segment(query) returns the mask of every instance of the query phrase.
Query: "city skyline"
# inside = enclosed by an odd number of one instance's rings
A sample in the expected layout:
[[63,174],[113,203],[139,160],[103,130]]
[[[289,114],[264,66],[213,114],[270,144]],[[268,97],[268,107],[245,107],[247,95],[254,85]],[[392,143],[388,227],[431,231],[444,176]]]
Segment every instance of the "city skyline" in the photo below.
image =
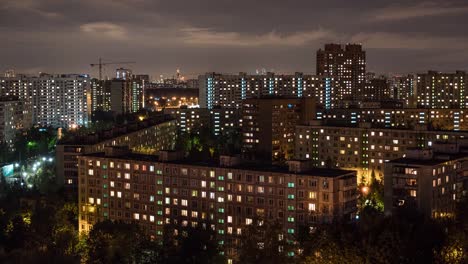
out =
[[[467,70],[466,63],[468,47],[467,39],[457,27],[467,18],[468,6],[461,1],[428,2],[418,1],[409,5],[402,2],[388,1],[370,4],[364,1],[343,4],[333,1],[325,3],[309,3],[302,1],[293,4],[276,1],[265,3],[224,2],[213,5],[212,1],[189,3],[179,1],[153,3],[153,1],[84,1],[65,3],[46,0],[36,1],[4,1],[0,6],[3,42],[1,70],[14,69],[20,73],[36,73],[40,71],[53,73],[66,72],[90,73],[93,77],[97,77],[97,69],[89,67],[101,57],[109,61],[137,61],[135,65],[130,66],[134,71],[149,74],[155,78],[161,74],[171,77],[179,67],[185,76],[190,77],[212,71],[231,73],[242,71],[249,72],[264,68],[282,73],[302,72],[315,73],[315,52],[326,43],[361,43],[368,54],[367,67],[369,71],[380,73],[424,72],[428,70],[448,71]],[[112,76],[116,67],[107,67],[105,75]]]

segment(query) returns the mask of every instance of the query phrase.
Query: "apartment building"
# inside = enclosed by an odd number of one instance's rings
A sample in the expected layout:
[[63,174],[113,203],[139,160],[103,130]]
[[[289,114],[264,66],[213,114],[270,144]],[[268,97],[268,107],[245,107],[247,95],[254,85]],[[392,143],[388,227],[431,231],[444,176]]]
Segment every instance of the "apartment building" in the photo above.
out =
[[468,111],[461,109],[450,109],[440,108],[436,109],[414,108],[379,108],[332,109],[328,110],[318,109],[316,118],[323,121],[323,124],[329,125],[352,126],[356,126],[361,123],[371,123],[373,127],[405,129],[403,128],[411,129],[419,125],[427,126],[432,130],[437,130],[460,131],[468,130]]
[[423,108],[467,108],[468,101],[466,100],[467,96],[466,84],[467,74],[463,71],[457,71],[454,73],[444,73],[433,71],[429,71],[425,74],[417,74],[417,106]]
[[232,129],[237,129],[242,126],[241,110],[233,108],[224,108],[216,107],[211,109],[203,108],[189,108],[184,106],[179,108],[165,108],[163,113],[173,116],[176,120],[180,131],[185,132],[189,132],[198,127],[205,126],[209,127],[212,134],[216,136],[221,135],[224,131]]
[[261,160],[276,163],[280,163],[293,158],[294,154],[294,142],[296,129],[296,125],[305,124],[309,121],[314,119],[315,113],[315,98],[294,98],[264,97],[266,98],[247,99],[243,101],[242,112],[242,153],[245,158],[256,160]]
[[297,97],[315,97],[318,104],[328,108],[336,107],[342,98],[339,87],[339,83],[336,78],[325,75],[309,75],[298,72],[292,75],[269,73],[264,74],[250,75],[245,73],[233,74],[209,73],[199,76],[199,103],[201,108],[206,108],[211,109],[216,106],[224,108],[241,108],[243,99],[258,98],[268,96]]
[[56,159],[57,181],[72,193],[77,190],[78,182],[77,157],[86,153],[103,151],[105,146],[118,146],[122,145],[127,146],[136,153],[154,154],[161,150],[173,149],[177,132],[177,127],[175,119],[164,117],[154,119],[149,119],[136,123],[115,127],[109,130],[94,134],[79,136],[59,141],[56,147]]
[[357,127],[323,126],[319,122],[305,126],[297,126],[295,145],[295,159],[309,159],[313,161],[314,166],[320,167],[337,168],[356,170],[359,180],[364,179],[370,179],[372,173],[378,178],[383,179],[384,167],[385,162],[404,157],[408,148],[419,147],[430,147],[439,142],[450,143],[456,143],[468,137],[468,132],[454,131],[430,131],[424,126],[417,126],[413,129],[400,129],[372,128],[370,124],[364,122]]
[[325,44],[324,49],[319,49],[316,54],[317,56],[316,64],[317,75],[325,76],[329,76],[338,80],[340,84],[339,89],[336,93],[342,99],[351,100],[355,101],[359,99],[364,90],[365,79],[366,75],[366,54],[361,45],[359,44],[348,44],[344,45],[338,44]]
[[33,125],[71,128],[88,124],[90,111],[88,108],[88,103],[90,92],[90,79],[88,75],[84,74],[47,74],[43,73],[38,76],[17,75],[14,77],[6,77],[0,78],[1,90],[1,95],[8,96],[17,96],[24,104],[28,112]]
[[416,208],[427,217],[440,218],[453,218],[456,204],[466,190],[465,185],[468,178],[468,153],[465,148],[458,144],[436,144],[431,148],[412,148],[408,149],[405,157],[393,160],[385,164],[384,183],[385,195],[384,201],[386,214],[391,214],[394,209],[401,207],[405,207]]
[[344,218],[349,219],[355,217],[356,209],[356,172],[333,169],[321,169],[311,168],[309,163],[301,161],[291,161],[288,167],[263,167],[253,164],[241,164],[237,157],[222,156],[219,163],[208,161],[204,163],[195,163],[181,159],[175,152],[160,152],[160,156],[142,155],[128,152],[126,148],[107,147],[104,152],[83,155],[78,157],[79,188],[79,231],[89,231],[94,223],[108,219],[139,223],[154,239],[161,239],[165,225],[186,226],[208,225],[216,232],[219,243],[224,246],[224,252],[230,259],[236,256],[235,246],[240,242],[239,237],[247,226],[259,219],[263,221],[279,221],[282,225],[285,238],[293,239],[300,227],[315,228],[317,224]]
[[145,106],[144,91],[145,91],[146,83],[145,75],[137,75],[140,77],[122,79],[104,80],[92,79],[91,92],[90,108],[93,111],[101,110],[102,111],[109,111],[115,114],[121,114],[137,112]]
[[18,100],[18,98],[10,96],[11,97],[0,97],[0,142],[6,143],[12,151],[14,147],[14,141],[19,130],[27,128],[31,125],[25,122],[24,117],[24,103]]

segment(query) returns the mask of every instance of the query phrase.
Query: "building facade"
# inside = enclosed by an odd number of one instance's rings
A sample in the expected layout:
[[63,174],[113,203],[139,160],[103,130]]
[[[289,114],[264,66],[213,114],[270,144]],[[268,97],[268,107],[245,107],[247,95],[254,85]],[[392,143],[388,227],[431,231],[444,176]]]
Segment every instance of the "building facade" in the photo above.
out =
[[344,218],[354,218],[356,211],[356,177],[353,171],[312,169],[299,162],[292,162],[289,168],[262,168],[241,165],[232,157],[222,157],[219,164],[196,164],[170,157],[172,153],[163,153],[158,157],[128,153],[123,149],[107,148],[105,152],[79,156],[78,168],[80,180],[79,191],[79,231],[89,231],[94,223],[108,219],[129,222],[138,222],[154,239],[161,239],[165,225],[184,226],[196,226],[209,223],[209,228],[216,232],[216,237],[228,258],[236,258],[235,246],[239,244],[240,237],[247,226],[255,223],[259,219],[266,221],[277,221],[281,224],[284,237],[292,240],[298,233],[299,227],[314,228],[318,224]]
[[428,131],[426,127],[422,126],[411,129],[397,129],[373,128],[368,124],[361,124],[360,127],[353,127],[323,126],[319,124],[314,125],[304,126],[297,126],[295,145],[296,159],[309,159],[313,161],[314,166],[320,167],[339,168],[352,170],[356,170],[359,180],[366,179],[368,181],[373,173],[375,177],[383,179],[384,167],[385,162],[403,157],[406,153],[407,149],[414,147],[429,147],[438,142],[451,143],[455,143],[468,137],[468,132],[440,131]]
[[243,99],[258,98],[269,96],[273,96],[294,97],[298,98],[305,97],[315,97],[318,104],[328,108],[336,107],[341,99],[343,99],[340,92],[339,83],[335,78],[331,77],[305,74],[297,72],[295,74],[289,75],[270,73],[255,75],[250,75],[245,73],[233,74],[208,73],[204,75],[199,75],[199,103],[201,108],[206,108],[211,109],[217,106],[224,108],[241,108]]
[[381,104],[377,104],[378,108],[344,109],[317,110],[317,119],[322,121],[324,125],[352,126],[357,126],[361,123],[371,123],[373,127],[405,129],[410,129],[420,125],[428,126],[431,130],[462,131],[468,130],[468,112],[463,109],[448,109],[402,108],[383,108]]
[[246,158],[250,159],[267,161],[276,163],[285,161],[293,158],[294,154],[294,144],[296,129],[296,125],[305,124],[315,118],[315,98],[285,98],[271,97],[267,98],[247,99],[243,101],[242,112],[242,155]]
[[180,108],[168,108],[164,109],[164,113],[172,116],[177,120],[177,124],[181,132],[190,132],[195,130],[196,128],[205,126],[209,128],[211,132],[214,136],[218,136],[231,129],[239,129],[242,125],[241,111],[239,109],[231,108],[221,108],[217,107],[212,109],[200,108],[192,108],[182,107]]
[[423,108],[467,108],[468,101],[467,100],[466,82],[467,74],[463,71],[458,71],[455,73],[443,73],[434,71],[430,71],[425,74],[417,74],[417,106]]
[[360,95],[364,89],[366,74],[366,54],[361,45],[359,44],[348,44],[344,45],[338,44],[326,44],[324,48],[317,51],[316,69],[317,71],[317,75],[333,77],[340,82],[338,94],[344,99],[355,100],[353,101],[359,100]]
[[408,75],[396,75],[389,78],[390,88],[392,99],[398,100],[403,102],[405,108],[416,108],[416,95],[417,79],[416,75],[410,74]]
[[91,87],[91,107],[92,111],[101,111],[112,112],[117,115],[118,114],[135,113],[145,107],[145,100],[144,95],[146,83],[145,75],[142,75],[138,78],[117,79],[109,80],[103,80],[93,79]]
[[48,74],[42,74],[37,77],[33,77],[22,75],[16,75],[16,77],[6,77],[0,79],[1,85],[1,93],[5,96],[17,96],[20,100],[24,102],[26,109],[31,109],[30,115],[33,125],[70,128],[87,125],[89,120],[88,99],[90,91],[90,79],[88,75],[72,74],[58,74],[54,75]]
[[468,177],[468,154],[466,151],[460,152],[460,143],[458,144],[448,144],[436,145],[432,148],[424,148],[408,149],[406,157],[390,161],[385,164],[384,185],[385,190],[384,193],[385,210],[386,214],[391,214],[396,208],[404,206],[417,209],[427,217],[440,218],[453,218],[456,206],[456,202],[461,198],[464,190],[464,183]]
[[25,128],[29,128],[30,124],[27,124],[24,119],[24,105],[22,101],[19,101],[17,97],[0,97],[0,142],[5,143],[12,151],[14,148],[14,144],[16,135],[21,129]]
[[173,149],[175,145],[175,140],[177,133],[176,121],[172,119],[162,119],[158,120],[147,120],[134,124],[130,124],[112,129],[98,134],[94,134],[82,137],[78,137],[67,140],[60,141],[56,147],[56,174],[58,183],[63,186],[72,193],[77,190],[78,184],[77,157],[84,154],[101,151],[107,146],[118,146],[123,145],[127,146],[136,153],[154,154],[161,150]]

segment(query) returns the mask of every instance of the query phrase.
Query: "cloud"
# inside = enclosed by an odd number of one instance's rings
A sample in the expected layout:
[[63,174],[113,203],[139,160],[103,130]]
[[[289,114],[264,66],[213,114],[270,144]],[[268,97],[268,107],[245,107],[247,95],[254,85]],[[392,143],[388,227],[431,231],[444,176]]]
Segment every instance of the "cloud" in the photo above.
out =
[[468,37],[454,37],[430,36],[418,33],[406,34],[402,34],[383,32],[375,32],[373,33],[359,33],[354,35],[350,38],[350,42],[361,43],[367,48],[397,49],[405,49],[422,50],[437,49],[462,50],[468,50]]
[[468,13],[468,6],[454,6],[442,5],[431,2],[425,2],[412,6],[396,6],[388,7],[381,9],[371,16],[372,20],[381,21],[385,21],[404,20],[423,17],[436,16],[454,15]]
[[313,31],[307,31],[288,34],[280,34],[274,31],[264,34],[259,34],[255,35],[249,34],[243,34],[239,32],[220,32],[214,31],[208,28],[185,28],[180,30],[183,34],[183,41],[188,44],[224,46],[239,46],[243,47],[256,46],[263,46],[267,45],[274,46],[300,46],[312,41],[330,38],[334,35],[332,32],[321,29]]
[[4,1],[0,7],[0,9],[4,9],[8,11],[13,11],[28,12],[39,15],[39,16],[51,19],[60,18],[64,17],[62,15],[56,12],[54,12],[43,10],[40,6],[38,1],[30,0],[4,0]]
[[80,26],[80,30],[85,33],[97,35],[95,36],[105,36],[109,38],[116,39],[120,39],[122,40],[127,38],[127,30],[123,27],[113,23],[107,22],[92,22],[94,23],[90,23],[84,24]]

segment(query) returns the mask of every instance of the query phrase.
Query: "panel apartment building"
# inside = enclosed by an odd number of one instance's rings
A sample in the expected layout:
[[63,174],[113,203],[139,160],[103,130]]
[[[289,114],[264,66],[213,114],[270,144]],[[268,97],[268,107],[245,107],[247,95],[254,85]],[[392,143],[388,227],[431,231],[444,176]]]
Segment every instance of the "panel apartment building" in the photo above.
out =
[[38,76],[33,76],[19,75],[12,77],[4,77],[0,78],[0,89],[1,95],[8,96],[17,96],[19,100],[24,101],[25,109],[29,109],[30,117],[32,121],[32,125],[60,127],[66,128],[87,125],[89,118],[88,100],[90,93],[90,79],[88,75],[82,74],[47,74],[43,73]]
[[240,236],[247,225],[256,224],[255,219],[278,220],[282,225],[285,238],[292,238],[297,235],[299,226],[312,228],[321,223],[343,218],[354,218],[356,211],[356,172],[333,169],[315,169],[300,161],[292,161],[288,167],[260,167],[254,164],[240,164],[238,158],[225,156],[221,156],[220,163],[194,163],[179,159],[179,154],[172,152],[161,152],[159,156],[143,155],[128,152],[126,148],[109,148],[103,152],[78,156],[79,188],[79,231],[89,231],[94,223],[108,219],[139,223],[155,239],[162,238],[164,226],[170,224],[177,226],[196,226],[210,222],[210,228],[216,232],[219,243],[225,247],[225,254],[230,258],[235,256],[235,245],[238,245]]
[[436,144],[431,148],[414,148],[408,149],[405,157],[393,160],[385,164],[384,184],[385,192],[385,196],[384,200],[385,206],[385,213],[390,214],[396,209],[402,207],[416,208],[427,217],[438,218],[453,218],[456,207],[456,202],[461,199],[466,190],[468,179],[468,153],[466,147],[466,140],[457,144]]
[[276,96],[292,98],[311,97],[315,97],[318,104],[328,108],[336,107],[344,97],[340,88],[339,83],[336,78],[323,75],[310,75],[297,72],[291,75],[268,73],[261,75],[250,75],[245,73],[233,74],[209,73],[199,76],[199,103],[201,108],[206,108],[210,109],[216,106],[224,108],[242,108],[242,100],[253,98],[259,98],[269,96]]
[[450,143],[455,143],[468,137],[468,132],[454,131],[429,131],[425,126],[415,127],[415,129],[398,129],[372,128],[369,123],[360,124],[360,127],[323,126],[318,122],[315,124],[297,127],[295,143],[296,159],[308,159],[313,161],[314,166],[334,168],[335,167],[352,170],[356,170],[359,180],[363,179],[369,179],[373,172],[376,178],[382,179],[384,175],[384,164],[388,161],[404,157],[408,148],[417,147],[430,147],[434,144],[439,142]]
[[453,109],[439,108],[435,109],[417,108],[378,108],[334,109],[327,110],[319,109],[318,108],[316,118],[323,121],[323,124],[328,125],[353,126],[357,126],[361,123],[372,123],[373,126],[382,128],[411,129],[417,126],[423,125],[427,126],[432,130],[447,130],[460,131],[468,130],[468,112],[464,109]]
[[86,153],[103,151],[105,146],[112,146],[123,145],[127,146],[132,150],[137,153],[155,154],[160,150],[166,150],[173,149],[177,132],[176,120],[170,118],[162,117],[158,119],[145,120],[137,123],[114,127],[113,129],[96,134],[81,136],[63,140],[58,143],[56,148],[57,174],[57,181],[72,193],[78,188],[78,178],[77,157]]

